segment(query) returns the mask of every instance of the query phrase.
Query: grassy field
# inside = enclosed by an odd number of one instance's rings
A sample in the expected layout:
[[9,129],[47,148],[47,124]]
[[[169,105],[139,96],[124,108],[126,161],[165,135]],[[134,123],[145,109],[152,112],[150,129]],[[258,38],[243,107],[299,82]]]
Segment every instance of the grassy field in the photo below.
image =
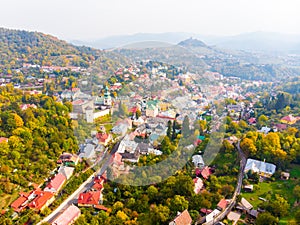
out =
[[295,196],[293,194],[293,190],[295,186],[300,184],[300,165],[292,165],[292,167],[290,171],[291,178],[288,180],[281,180],[279,179],[273,182],[263,182],[258,184],[258,190],[257,190],[252,193],[244,193],[246,192],[241,193],[242,197],[243,197],[249,201],[253,206],[256,210],[261,201],[260,199],[259,201],[259,197],[267,198],[271,197],[276,194],[278,194],[282,196],[286,199],[287,199],[291,207],[290,213],[288,217],[282,218],[281,217],[280,224],[287,224],[289,219],[293,218],[293,214],[295,211],[295,207],[293,206],[296,200]]

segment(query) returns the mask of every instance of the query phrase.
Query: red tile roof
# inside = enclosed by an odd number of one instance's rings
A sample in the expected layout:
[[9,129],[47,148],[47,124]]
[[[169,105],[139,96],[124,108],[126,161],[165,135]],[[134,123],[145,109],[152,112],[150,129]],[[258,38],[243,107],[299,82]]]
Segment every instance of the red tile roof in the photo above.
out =
[[190,225],[192,223],[192,219],[188,211],[186,210],[183,211],[183,212],[176,217],[173,221],[176,225]]
[[78,204],[87,205],[98,205],[99,203],[99,201],[101,196],[101,192],[99,191],[92,191],[94,192],[81,193],[79,196],[78,200]]
[[33,193],[35,192],[33,191],[29,193],[20,192],[19,195],[21,196],[11,204],[11,206],[15,212],[20,212],[24,210],[27,206],[29,202],[28,201],[28,197]]
[[100,210],[106,211],[109,209],[102,205],[96,205],[93,207]]
[[118,164],[116,165],[121,165],[122,163],[121,159],[122,161],[122,155],[118,153],[116,153],[112,156],[111,161],[111,163]]
[[46,191],[47,190],[52,189],[56,191],[60,190],[61,186],[62,187],[66,180],[66,177],[62,174],[58,173],[60,174],[58,174],[49,182],[44,190]]
[[97,175],[96,177],[95,175],[94,182],[95,183],[100,183],[101,184],[105,182],[106,180],[106,179],[103,175],[99,176],[101,175]]
[[73,205],[70,205],[64,212],[57,217],[51,225],[68,225],[75,221],[80,215],[80,209],[77,207]]
[[218,207],[223,210],[226,208],[228,203],[226,199],[222,199],[222,201],[221,199],[217,206]]
[[99,191],[102,191],[103,187],[103,185],[99,183],[95,183],[92,187],[92,189]]
[[204,179],[208,179],[208,178],[212,173],[211,169],[207,166],[206,166],[202,169],[201,174]]
[[204,214],[208,214],[212,212],[212,210],[210,209],[202,208],[201,207],[200,212]]
[[25,197],[21,196],[11,204],[11,206],[15,212],[20,212],[27,206],[26,201],[29,200]]
[[256,122],[256,118],[253,117],[251,118],[247,121],[251,124],[257,123]]
[[54,195],[53,193],[42,191],[35,191],[36,198],[28,205],[30,208],[38,210],[42,210],[40,209],[47,204],[47,203]]
[[100,142],[107,142],[105,141],[109,138],[109,134],[105,133],[98,133],[97,132],[96,137],[99,141]]

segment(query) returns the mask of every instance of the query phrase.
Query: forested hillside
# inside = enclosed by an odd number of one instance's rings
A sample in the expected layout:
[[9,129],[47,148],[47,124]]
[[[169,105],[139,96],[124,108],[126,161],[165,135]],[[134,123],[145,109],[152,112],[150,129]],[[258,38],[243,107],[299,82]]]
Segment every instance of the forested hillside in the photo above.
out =
[[[0,193],[11,194],[17,189],[28,187],[29,182],[41,183],[42,180],[49,175],[49,172],[55,168],[57,159],[60,154],[65,151],[70,152],[76,152],[78,147],[72,128],[71,119],[68,118],[68,114],[71,110],[72,105],[69,103],[58,103],[51,97],[43,95],[31,95],[24,93],[9,86],[4,87],[0,87],[0,136],[3,140],[0,144]],[[21,108],[25,104],[32,104],[27,106],[27,109]],[[2,138],[8,138],[7,142]]]
[[31,32],[15,30],[12,30],[0,28],[0,47],[1,51],[0,64],[6,68],[13,68],[21,66],[24,63],[30,63],[34,64],[52,66],[50,65],[63,66],[69,66],[67,65],[86,67],[90,66],[90,62],[100,55],[100,51],[85,47],[77,47],[60,40],[52,36],[36,32]]

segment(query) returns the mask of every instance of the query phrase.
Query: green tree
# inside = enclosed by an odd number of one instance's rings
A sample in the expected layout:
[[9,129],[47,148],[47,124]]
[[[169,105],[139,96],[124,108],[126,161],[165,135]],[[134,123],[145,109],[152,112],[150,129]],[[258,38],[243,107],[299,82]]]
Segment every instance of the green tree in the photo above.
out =
[[255,224],[258,225],[277,225],[278,223],[278,219],[270,214],[269,212],[262,212],[264,213],[260,213],[257,218]]
[[170,200],[169,207],[170,209],[173,213],[185,211],[183,210],[188,209],[189,202],[186,200],[184,196],[176,195]]
[[150,218],[151,224],[156,225],[158,225],[163,224],[169,220],[170,210],[167,206],[164,206],[160,204],[161,205],[156,206],[156,205],[151,206],[150,211]]

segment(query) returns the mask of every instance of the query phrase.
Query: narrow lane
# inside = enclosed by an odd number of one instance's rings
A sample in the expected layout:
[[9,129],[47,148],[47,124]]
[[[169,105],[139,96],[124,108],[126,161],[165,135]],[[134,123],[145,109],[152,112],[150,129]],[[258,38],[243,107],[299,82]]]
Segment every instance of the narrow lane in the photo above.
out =
[[106,170],[110,163],[111,159],[113,155],[118,149],[120,142],[119,140],[119,142],[115,144],[112,150],[108,153],[106,152],[103,157],[94,167],[96,171],[83,183],[81,184],[79,188],[75,191],[60,205],[50,214],[36,225],[40,225],[44,222],[48,222],[49,223],[53,222],[56,217],[63,212],[66,208],[72,204],[76,204],[79,194],[88,190],[92,187],[93,183],[93,177],[97,175],[102,175]]
[[[231,200],[226,209],[216,216],[213,221],[210,221],[203,224],[206,225],[213,225],[224,219],[229,213],[235,205],[236,203],[236,199],[237,197],[240,193],[242,185],[244,171],[246,164],[247,159],[245,155],[242,150],[241,151],[240,144],[241,140],[240,139],[235,147],[238,151],[239,156],[240,160],[240,167],[238,177],[237,185],[235,191]],[[196,222],[196,225],[201,223]]]

